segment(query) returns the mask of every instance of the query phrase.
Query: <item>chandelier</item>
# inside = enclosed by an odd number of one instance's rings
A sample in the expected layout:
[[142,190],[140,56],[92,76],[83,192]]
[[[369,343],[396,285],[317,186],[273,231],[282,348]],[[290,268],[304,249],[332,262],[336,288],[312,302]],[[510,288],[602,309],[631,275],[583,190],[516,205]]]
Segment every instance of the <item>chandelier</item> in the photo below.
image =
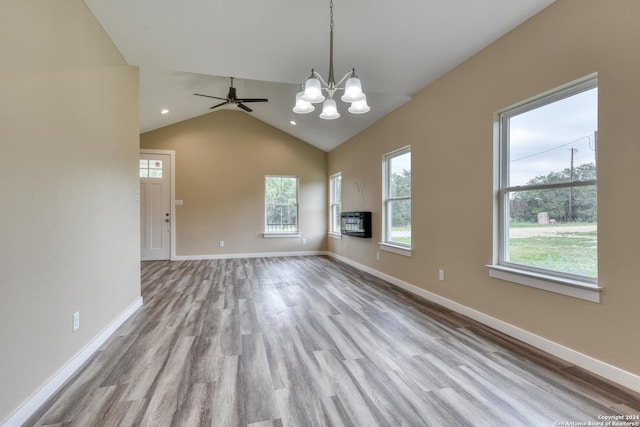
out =
[[[337,84],[335,83],[333,67],[333,32],[334,28],[333,15],[333,0],[330,0],[330,56],[328,81],[325,81],[319,73],[312,69],[309,77],[296,95],[296,102],[292,112],[300,114],[306,114],[316,110],[312,104],[323,102],[323,106],[320,118],[330,120],[339,118],[340,114],[337,110],[337,106],[333,97],[336,91],[343,89],[344,93],[340,99],[346,103],[352,103],[348,110],[351,114],[362,114],[368,112],[371,108],[367,105],[366,96],[363,92],[360,80],[355,73],[355,68],[348,72]],[[346,80],[344,88],[339,86]],[[327,98],[323,94],[323,89],[327,93]]]

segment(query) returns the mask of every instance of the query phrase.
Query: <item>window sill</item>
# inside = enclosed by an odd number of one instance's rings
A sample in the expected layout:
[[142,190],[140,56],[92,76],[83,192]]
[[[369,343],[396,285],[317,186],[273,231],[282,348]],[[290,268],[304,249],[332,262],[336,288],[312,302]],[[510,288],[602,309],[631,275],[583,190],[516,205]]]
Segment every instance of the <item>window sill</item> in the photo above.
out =
[[412,257],[412,248],[383,242],[379,242],[379,248],[382,250],[409,257]]
[[298,238],[302,236],[299,232],[293,232],[289,233],[283,232],[279,232],[281,233],[265,233],[263,234],[263,238]]
[[328,236],[333,239],[341,240],[342,238],[342,234],[340,233],[332,232],[328,232]]
[[600,303],[602,288],[593,283],[578,281],[555,276],[531,272],[515,268],[498,265],[487,265],[490,277],[512,282],[527,286],[552,292],[596,303]]

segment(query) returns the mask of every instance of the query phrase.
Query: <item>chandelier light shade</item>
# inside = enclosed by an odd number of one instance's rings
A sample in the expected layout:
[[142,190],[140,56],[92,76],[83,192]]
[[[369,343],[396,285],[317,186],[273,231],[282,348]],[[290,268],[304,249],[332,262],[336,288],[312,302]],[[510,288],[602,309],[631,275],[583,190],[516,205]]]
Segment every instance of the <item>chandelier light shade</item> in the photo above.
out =
[[307,79],[304,86],[304,93],[302,99],[307,102],[312,103],[317,103],[322,102],[326,99],[322,94],[322,89],[320,80],[314,76],[314,70],[312,70],[312,76]]
[[336,101],[331,98],[329,98],[324,101],[322,111],[320,115],[320,118],[328,120],[333,120],[339,118],[340,114],[338,113],[337,108]]
[[302,99],[304,94],[304,87],[296,95],[296,103],[292,111],[299,114],[307,114],[312,112],[316,109],[311,103]]
[[363,114],[369,111],[370,111],[370,107],[368,105],[366,100],[366,96],[363,94],[363,96],[361,100],[353,102],[349,108],[348,111],[353,114]]
[[[296,103],[293,109],[294,113],[305,114],[312,112],[315,108],[312,104],[324,102],[320,118],[328,120],[333,120],[340,117],[336,102],[333,98],[336,91],[340,90],[344,91],[340,101],[352,104],[347,110],[353,114],[363,114],[371,110],[367,103],[360,79],[355,75],[355,68],[350,71],[336,84],[333,71],[333,31],[334,27],[333,16],[333,0],[330,0],[330,50],[329,73],[328,81],[326,81],[312,68],[310,77],[306,81],[301,91],[296,94]],[[339,86],[346,80],[344,88]],[[325,92],[327,96],[322,93]]]
[[365,95],[362,91],[361,83],[359,78],[355,75],[355,71],[354,69],[352,75],[346,82],[344,94],[341,98],[342,102],[352,103],[364,99]]

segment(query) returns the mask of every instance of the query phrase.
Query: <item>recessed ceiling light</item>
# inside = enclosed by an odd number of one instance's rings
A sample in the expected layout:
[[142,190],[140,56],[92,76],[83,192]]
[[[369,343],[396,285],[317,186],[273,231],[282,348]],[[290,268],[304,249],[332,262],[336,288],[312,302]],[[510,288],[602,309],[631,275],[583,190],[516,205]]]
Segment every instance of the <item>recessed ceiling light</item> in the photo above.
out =
[[291,119],[290,124],[295,126],[297,124],[293,119],[292,121]]
[[162,109],[161,112],[161,114],[168,114],[169,112],[169,110],[167,109]]

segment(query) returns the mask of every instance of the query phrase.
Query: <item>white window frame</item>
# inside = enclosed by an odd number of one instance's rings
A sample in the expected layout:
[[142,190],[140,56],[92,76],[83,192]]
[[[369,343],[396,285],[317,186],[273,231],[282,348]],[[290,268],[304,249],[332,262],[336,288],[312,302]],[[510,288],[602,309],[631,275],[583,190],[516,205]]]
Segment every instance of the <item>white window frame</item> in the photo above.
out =
[[509,222],[506,218],[509,202],[509,192],[524,190],[566,188],[580,186],[597,185],[597,179],[584,181],[522,186],[509,186],[509,118],[570,97],[591,89],[598,87],[597,75],[594,74],[508,108],[498,112],[495,116],[496,142],[498,157],[496,163],[496,178],[495,223],[497,227],[494,231],[494,262],[489,267],[490,277],[496,278],[581,299],[594,302],[600,302],[602,288],[598,285],[597,278],[593,278],[551,270],[507,262],[508,246],[508,232]]
[[379,244],[379,249],[405,256],[412,256],[412,245],[399,242],[390,241],[391,231],[391,215],[389,214],[390,202],[394,201],[411,200],[411,196],[395,197],[390,197],[390,182],[391,178],[390,171],[390,163],[394,158],[411,152],[411,146],[407,146],[391,152],[384,155],[382,163],[383,187],[382,214],[382,240]]
[[330,196],[329,207],[329,236],[333,238],[342,239],[340,218],[338,216],[337,221],[333,221],[336,218],[335,211],[339,208],[341,212],[341,200],[342,190],[340,192],[340,198],[336,198],[336,185],[337,181],[340,181],[340,187],[342,188],[342,180],[341,171],[330,176],[329,189]]
[[[300,188],[299,183],[299,177],[292,175],[266,175],[264,183],[264,223],[265,231],[263,235],[264,238],[285,238],[289,237],[293,238],[301,236],[300,232],[299,203],[299,192]],[[273,205],[267,201],[267,182],[269,178],[294,178],[296,186],[296,199],[295,203],[296,217],[295,231],[267,231],[267,223],[268,213],[267,215],[268,206]],[[283,206],[290,206],[290,204],[283,204]]]

